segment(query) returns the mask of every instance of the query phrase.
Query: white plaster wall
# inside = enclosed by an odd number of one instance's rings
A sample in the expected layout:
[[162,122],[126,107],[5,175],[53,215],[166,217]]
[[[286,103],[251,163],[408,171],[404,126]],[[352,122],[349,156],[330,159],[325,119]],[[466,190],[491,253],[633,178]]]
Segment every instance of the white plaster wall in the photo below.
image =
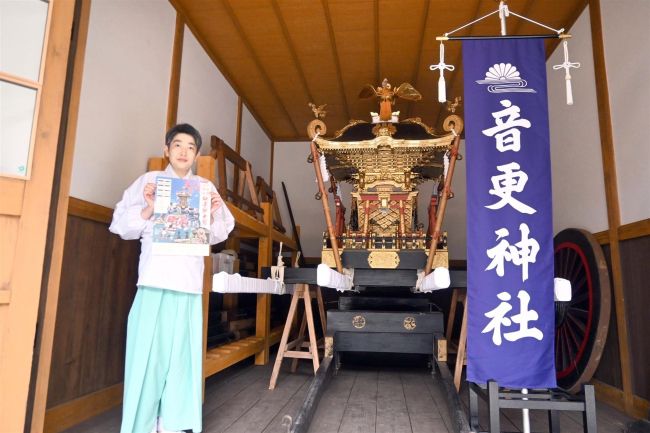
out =
[[609,89],[621,219],[622,224],[630,223],[650,217],[650,139],[646,131],[650,117],[650,85],[647,80],[650,75],[650,34],[647,30],[650,20],[650,0],[601,0],[605,55]]
[[[442,227],[448,234],[448,242],[449,258],[453,260],[465,260],[467,256],[466,245],[466,228],[467,224],[466,207],[466,165],[464,159],[456,162],[454,173],[452,180],[452,190],[454,197],[448,201],[446,212]],[[465,139],[460,141],[460,154],[465,155]],[[426,201],[430,196],[429,190],[425,195],[422,190],[423,198],[426,196]],[[419,219],[426,218],[426,214]],[[426,207],[420,211],[426,211]]]
[[574,101],[574,105],[567,107],[564,73],[560,71],[554,71],[551,66],[563,63],[563,49],[561,43],[547,62],[547,70],[553,193],[553,220],[555,233],[569,227],[582,228],[592,232],[602,231],[608,228],[598,116],[590,23],[588,10],[584,11],[570,31],[573,36],[569,43],[570,61],[582,63],[580,68],[571,70]]
[[202,136],[204,145],[201,150],[202,155],[210,152],[210,136],[216,135],[225,141],[230,147],[235,148],[236,139],[237,104],[238,96],[203,49],[190,30],[185,26],[181,68],[178,109],[177,119],[178,123],[189,123],[198,129]]
[[288,234],[291,234],[291,224],[281,183],[285,183],[296,224],[300,226],[301,230],[300,240],[304,255],[308,257],[320,257],[322,246],[322,232],[327,231],[321,203],[314,198],[317,188],[313,166],[307,163],[306,159],[309,153],[309,142],[276,142],[274,146],[274,164],[273,189],[279,197],[279,203],[283,224],[287,230]]
[[[271,147],[271,141],[264,131],[259,125],[246,106],[244,105],[242,111],[241,151],[240,149],[240,155],[251,163],[254,180],[256,176],[262,176],[268,184],[270,175]],[[288,219],[284,226],[289,227]],[[277,190],[276,194],[282,191]]]
[[91,8],[82,87],[71,184],[71,196],[111,207],[120,199],[123,191],[136,177],[145,172],[148,158],[162,153],[171,62],[171,54],[176,13],[167,0],[142,0],[138,1],[94,0]]
[[[448,200],[445,216],[443,221],[442,230],[447,232],[449,257],[452,260],[465,260],[467,255],[466,246],[466,226],[467,222],[466,211],[466,168],[464,160],[459,160],[456,164],[452,181],[452,191],[454,194],[454,198]],[[422,223],[427,227],[428,215],[428,208],[434,185],[433,181],[418,185],[418,221]],[[465,141],[463,138],[460,144],[460,154],[464,155]]]

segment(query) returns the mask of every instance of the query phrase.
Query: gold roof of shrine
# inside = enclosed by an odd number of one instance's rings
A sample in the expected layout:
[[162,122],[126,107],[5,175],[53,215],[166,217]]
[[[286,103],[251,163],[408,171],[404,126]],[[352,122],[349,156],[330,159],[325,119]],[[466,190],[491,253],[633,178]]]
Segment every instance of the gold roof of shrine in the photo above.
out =
[[408,190],[414,185],[428,179],[436,179],[443,174],[443,154],[451,148],[454,138],[454,129],[458,134],[462,129],[462,121],[458,116],[452,115],[446,119],[444,126],[448,133],[441,135],[436,133],[419,119],[410,119],[394,123],[372,123],[356,120],[352,121],[331,138],[317,136],[314,141],[326,158],[328,169],[336,180],[355,183],[359,182],[369,186],[379,181],[389,182]]

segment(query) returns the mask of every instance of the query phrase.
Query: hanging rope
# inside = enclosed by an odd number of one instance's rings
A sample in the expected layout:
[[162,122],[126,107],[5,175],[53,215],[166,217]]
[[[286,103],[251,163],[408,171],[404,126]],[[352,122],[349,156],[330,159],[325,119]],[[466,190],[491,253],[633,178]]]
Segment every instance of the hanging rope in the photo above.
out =
[[537,25],[552,31],[559,35],[563,33],[564,33],[565,29],[563,28],[559,29],[555,29],[551,27],[539,22],[523,16],[511,11],[509,11],[509,13],[517,17],[525,20],[529,22]]
[[445,38],[452,34],[463,29],[481,21],[486,18],[495,14],[499,12],[498,8],[497,10],[496,10],[481,17],[473,21],[453,30],[444,34]]
[[564,33],[564,28],[560,29],[556,29],[527,17],[520,15],[510,10],[503,0],[501,1],[498,9],[472,21],[449,32],[443,34],[443,37],[437,38],[445,40],[450,39],[449,36],[463,29],[473,25],[495,14],[499,14],[501,25],[501,35],[506,36],[506,18],[510,15],[512,15],[544,28],[545,28],[554,32],[558,35]]
[[568,45],[568,40],[564,38],[563,45],[564,57],[564,61],[562,64],[554,65],[553,70],[565,69],[566,96],[566,101],[567,105],[573,105],[573,99],[571,79],[570,68],[580,68],[580,62],[570,62],[569,58]]
[[[440,62],[436,65],[431,65],[429,70],[440,70],[440,77],[438,83],[438,102],[446,102],[446,93],[444,76],[443,74],[445,69],[450,71],[454,71],[454,66],[448,65],[444,63],[444,50],[443,41],[448,40],[496,39],[503,38],[515,39],[534,38],[559,38],[563,39],[564,58],[564,63],[552,66],[554,70],[565,69],[566,97],[567,105],[573,105],[573,98],[570,68],[580,68],[580,63],[576,62],[570,62],[568,51],[568,43],[567,39],[570,35],[564,34],[565,28],[557,29],[511,11],[506,4],[506,0],[500,0],[498,9],[480,17],[449,32],[444,33],[443,36],[439,36],[435,39],[441,41],[440,54]],[[475,24],[497,13],[498,13],[500,21],[500,30],[501,36],[468,36],[450,37],[450,35]],[[554,35],[516,35],[508,36],[506,33],[506,18],[512,15],[536,25],[554,32]]]

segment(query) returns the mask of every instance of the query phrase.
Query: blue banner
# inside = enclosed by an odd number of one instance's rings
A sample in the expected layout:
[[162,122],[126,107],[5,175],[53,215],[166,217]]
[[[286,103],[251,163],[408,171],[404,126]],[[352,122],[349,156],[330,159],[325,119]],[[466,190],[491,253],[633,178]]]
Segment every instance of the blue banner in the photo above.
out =
[[552,206],[546,73],[544,46],[541,39],[497,39],[463,41],[463,66],[464,70],[467,182],[467,232],[468,294],[467,381],[485,383],[491,379],[506,387],[517,388],[550,388],[556,386],[554,362],[554,322]]

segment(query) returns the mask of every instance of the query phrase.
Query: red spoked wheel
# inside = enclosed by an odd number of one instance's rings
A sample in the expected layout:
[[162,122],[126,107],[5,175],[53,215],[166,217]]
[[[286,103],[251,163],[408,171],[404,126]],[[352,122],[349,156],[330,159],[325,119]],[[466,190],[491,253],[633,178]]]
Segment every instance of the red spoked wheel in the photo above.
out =
[[611,308],[610,279],[602,249],[591,233],[580,229],[566,229],[555,235],[554,242],[555,276],[569,280],[572,287],[572,299],[567,302],[555,301],[555,351],[556,373],[558,386],[572,393],[578,392],[583,384],[591,379],[599,363],[608,332]]

